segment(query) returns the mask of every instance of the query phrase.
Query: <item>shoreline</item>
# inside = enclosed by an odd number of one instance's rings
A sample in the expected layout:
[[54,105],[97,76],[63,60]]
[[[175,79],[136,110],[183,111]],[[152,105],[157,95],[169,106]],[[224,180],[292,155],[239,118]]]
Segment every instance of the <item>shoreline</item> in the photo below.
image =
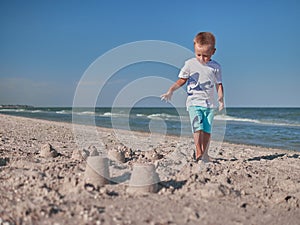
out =
[[[12,224],[74,224],[74,220],[79,224],[220,224],[298,224],[300,217],[300,180],[299,175],[300,163],[300,153],[296,151],[277,149],[227,143],[222,143],[216,153],[216,163],[210,164],[201,169],[200,165],[190,160],[189,154],[194,147],[192,137],[184,137],[180,139],[169,136],[154,144],[144,141],[150,136],[145,133],[134,131],[135,137],[130,136],[130,131],[123,130],[116,136],[112,128],[96,127],[102,145],[93,140],[79,146],[74,137],[71,123],[4,115],[0,113],[0,202],[0,221]],[[83,184],[86,167],[86,160],[73,159],[73,153],[83,147],[91,151],[95,147],[98,151],[105,146],[108,150],[117,149],[121,147],[129,149],[125,144],[134,144],[131,148],[133,155],[126,155],[126,162],[119,164],[113,161],[109,166],[112,182],[99,189],[92,188]],[[154,163],[160,179],[158,192],[142,195],[130,194],[126,191],[134,163]],[[44,144],[51,144],[58,153],[56,157],[46,157],[41,155]],[[152,153],[153,149],[160,157],[154,157],[146,151]],[[81,125],[75,125],[89,131],[89,127]],[[177,154],[175,159],[171,158],[173,153]],[[212,143],[212,148],[219,143]],[[117,139],[118,135],[124,139]]]
[[[242,143],[234,142],[223,141],[222,143],[227,144],[237,145],[242,147],[243,146],[253,147],[263,149],[267,149],[271,151],[275,150],[276,151],[283,151],[299,153],[299,151],[293,149],[289,149],[270,147],[266,146],[257,144],[246,144]],[[73,125],[72,121],[68,122],[54,120],[50,120],[37,118],[33,118],[24,116],[13,115],[1,114],[0,112],[0,115],[11,117],[24,118],[34,120],[32,121],[37,120],[54,123],[70,125],[72,126]],[[186,134],[180,136],[175,134],[164,134],[166,137],[177,138],[182,136],[184,138],[193,138],[191,133],[190,135],[186,135]],[[134,133],[140,133],[149,134],[149,132],[140,130],[131,130],[131,131],[124,129],[115,129],[117,130],[121,130],[126,132],[126,131]],[[103,129],[108,131],[106,132],[112,132],[115,130],[114,128],[97,126],[96,125],[97,129]],[[94,127],[91,125],[86,125],[78,124],[76,125],[89,126]],[[161,135],[161,133],[156,133],[157,135]]]

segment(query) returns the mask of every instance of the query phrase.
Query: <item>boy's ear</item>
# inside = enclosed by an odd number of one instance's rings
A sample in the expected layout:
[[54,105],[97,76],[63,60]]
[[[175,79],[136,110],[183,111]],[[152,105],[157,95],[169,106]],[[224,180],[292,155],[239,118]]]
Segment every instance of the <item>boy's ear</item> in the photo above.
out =
[[213,55],[216,51],[216,48],[214,48],[212,53]]

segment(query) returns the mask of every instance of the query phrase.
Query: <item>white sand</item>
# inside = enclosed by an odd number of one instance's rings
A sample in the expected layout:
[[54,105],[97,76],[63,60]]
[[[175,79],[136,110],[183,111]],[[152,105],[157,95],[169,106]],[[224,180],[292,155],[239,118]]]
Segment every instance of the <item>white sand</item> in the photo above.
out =
[[[183,138],[169,137],[152,148],[143,142],[148,136],[143,133],[135,133],[139,137],[134,140],[134,146],[141,146],[130,149],[126,144],[133,141],[128,131],[122,131],[125,144],[121,141],[116,138],[112,129],[97,128],[102,141],[108,150],[117,149],[125,152],[126,162],[121,164],[116,161],[110,163],[110,177],[114,182],[98,189],[85,185],[83,181],[86,164],[86,160],[77,160],[76,151],[82,152],[82,147],[77,145],[72,132],[72,124],[62,123],[0,115],[0,223],[17,224],[155,224],[299,224],[300,218],[300,153],[296,152],[224,143],[217,153],[217,163],[207,165],[200,170],[200,165],[190,161],[188,154],[194,149],[192,138]],[[144,163],[154,163],[161,180],[158,193],[150,193],[146,195],[134,195],[127,192],[132,166],[135,162]],[[58,157],[40,153],[46,144],[51,144],[52,148],[58,152]],[[96,144],[87,149],[90,153],[94,150],[101,151]]]

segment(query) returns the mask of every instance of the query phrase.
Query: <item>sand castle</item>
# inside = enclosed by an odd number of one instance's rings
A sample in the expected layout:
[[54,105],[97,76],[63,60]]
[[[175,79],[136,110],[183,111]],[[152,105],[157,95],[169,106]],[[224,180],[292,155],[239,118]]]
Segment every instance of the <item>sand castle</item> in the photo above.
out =
[[109,171],[108,158],[104,157],[97,155],[99,156],[89,156],[87,159],[87,163],[85,173],[85,184],[91,184],[97,189],[104,186],[109,183]]
[[148,164],[146,164],[138,163],[134,164],[133,169],[129,183],[129,187],[127,188],[127,192],[133,194],[154,193],[158,192],[158,187],[159,177],[155,170],[155,168],[154,164],[146,163]]

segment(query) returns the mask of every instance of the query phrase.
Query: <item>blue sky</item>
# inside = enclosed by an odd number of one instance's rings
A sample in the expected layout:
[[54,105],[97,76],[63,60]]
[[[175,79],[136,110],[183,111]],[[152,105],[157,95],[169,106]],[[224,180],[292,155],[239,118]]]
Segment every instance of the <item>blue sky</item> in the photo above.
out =
[[[300,71],[299,67],[300,39],[300,2],[296,0],[256,0],[242,1],[237,0],[221,1],[184,0],[160,1],[156,0],[148,1],[42,1],[23,1],[1,0],[0,8],[0,104],[28,104],[36,106],[72,106],[74,93],[79,81],[89,66],[100,56],[114,48],[127,43],[144,40],[161,40],[175,43],[193,51],[193,37],[200,31],[210,31],[214,33],[217,39],[217,51],[214,57],[222,66],[225,91],[226,105],[230,107],[276,106],[281,107],[287,106],[300,107],[299,95]],[[140,77],[144,69],[148,70],[148,74],[155,72],[169,79],[176,80],[178,70],[147,65],[123,70],[124,75],[114,76],[114,81],[120,81],[121,86]],[[143,92],[142,86],[138,92]]]

